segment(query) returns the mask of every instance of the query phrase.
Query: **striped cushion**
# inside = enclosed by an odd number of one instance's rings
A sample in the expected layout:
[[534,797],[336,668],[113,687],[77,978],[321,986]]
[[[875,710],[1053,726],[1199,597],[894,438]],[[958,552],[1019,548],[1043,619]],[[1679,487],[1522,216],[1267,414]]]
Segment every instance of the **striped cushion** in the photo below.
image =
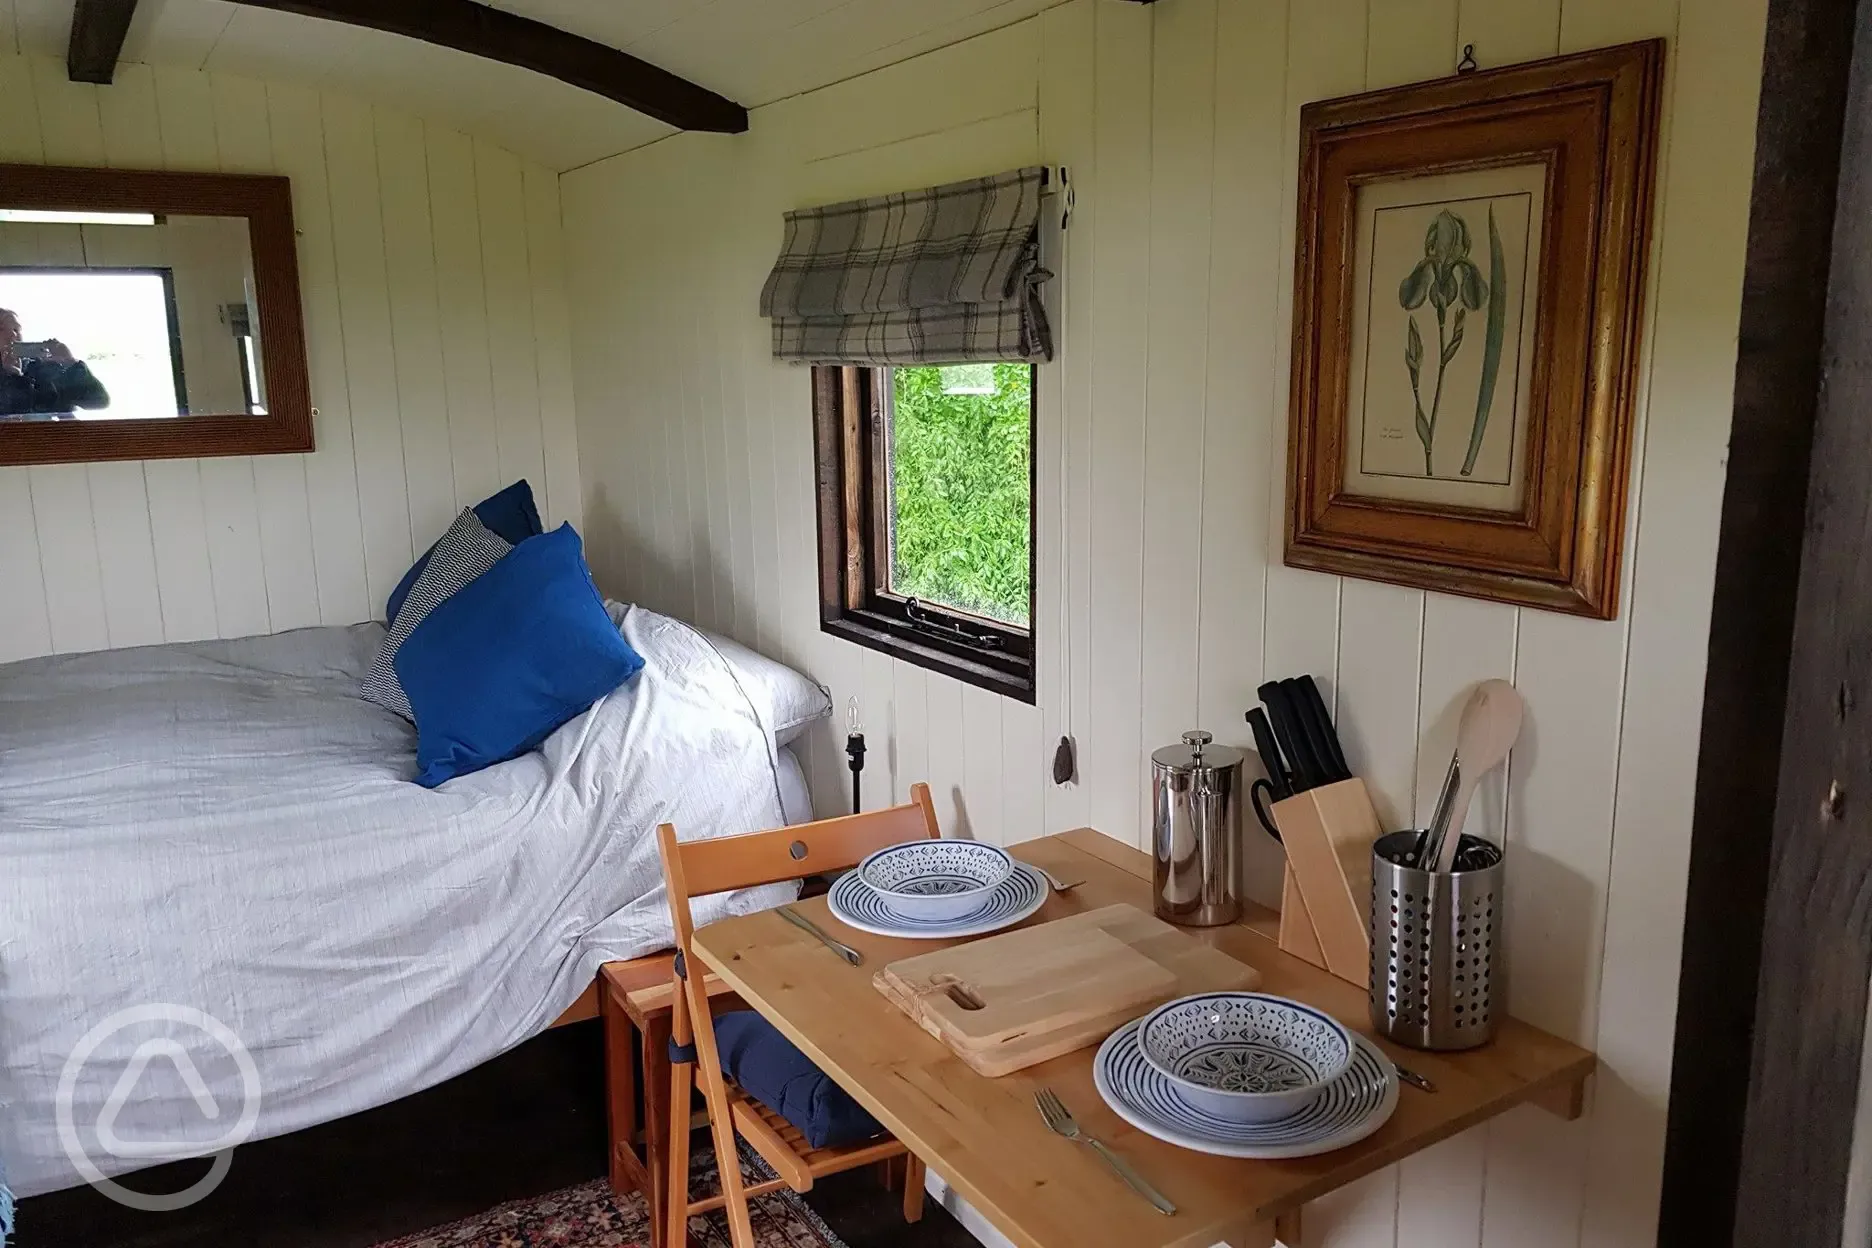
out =
[[396,653],[416,627],[441,603],[486,572],[514,548],[487,528],[470,508],[464,509],[431,551],[426,566],[408,592],[362,685],[363,697],[409,720],[414,719],[408,699],[393,669]]

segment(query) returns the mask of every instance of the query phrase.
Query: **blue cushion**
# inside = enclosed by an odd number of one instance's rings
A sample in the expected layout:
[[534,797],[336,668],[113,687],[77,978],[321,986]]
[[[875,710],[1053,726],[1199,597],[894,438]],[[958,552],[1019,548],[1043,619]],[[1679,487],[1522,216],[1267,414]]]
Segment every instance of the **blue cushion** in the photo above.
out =
[[[529,483],[521,479],[473,507],[472,511],[484,526],[513,546],[542,533],[543,527]],[[390,594],[386,606],[385,621],[393,626],[411,588],[424,570],[435,549],[433,545],[411,567]]]
[[580,540],[569,524],[521,543],[485,573],[432,610],[395,653],[394,668],[411,705],[418,732],[417,782],[427,788],[523,754],[641,670],[643,659],[626,643],[609,617],[584,562]]
[[747,1093],[781,1115],[802,1132],[811,1148],[826,1148],[859,1142],[880,1135],[885,1128],[867,1111],[817,1067],[768,1021],[754,1011],[734,1011],[717,1016],[714,1027],[722,1068]]

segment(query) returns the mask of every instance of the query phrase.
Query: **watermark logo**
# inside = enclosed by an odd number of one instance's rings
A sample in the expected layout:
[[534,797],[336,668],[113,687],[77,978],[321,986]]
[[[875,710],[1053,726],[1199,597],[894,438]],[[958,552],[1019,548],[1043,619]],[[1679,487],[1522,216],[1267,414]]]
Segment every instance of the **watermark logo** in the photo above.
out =
[[[262,1093],[256,1062],[236,1034],[218,1019],[194,1007],[160,1003],[134,1007],[113,1014],[84,1034],[64,1064],[55,1099],[57,1129],[66,1154],[86,1182],[114,1202],[143,1211],[162,1212],[186,1208],[206,1198],[220,1185],[230,1168],[232,1151],[250,1137],[257,1123]],[[213,1094],[188,1049],[171,1037],[155,1037],[138,1044],[110,1092],[93,1128],[99,1150],[119,1160],[165,1161],[214,1154],[208,1173],[180,1193],[148,1194],[130,1190],[106,1177],[82,1141],[74,1113],[78,1081],[89,1059],[105,1041],[127,1028],[159,1022],[199,1032],[229,1056],[240,1074],[241,1100],[238,1114],[231,1113]],[[145,1071],[155,1062],[169,1063],[208,1123],[232,1122],[222,1134],[212,1139],[186,1141],[125,1139],[117,1131],[117,1119]]]

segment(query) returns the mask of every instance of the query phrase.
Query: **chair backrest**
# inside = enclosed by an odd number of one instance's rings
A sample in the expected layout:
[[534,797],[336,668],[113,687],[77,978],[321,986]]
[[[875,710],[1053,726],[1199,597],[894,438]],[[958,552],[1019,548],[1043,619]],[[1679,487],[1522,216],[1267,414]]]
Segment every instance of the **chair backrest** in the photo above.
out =
[[905,805],[762,832],[686,843],[677,841],[674,825],[662,824],[658,830],[660,855],[679,947],[687,953],[693,929],[689,905],[691,898],[850,868],[877,849],[915,839],[935,838],[941,835],[927,784],[911,785],[911,801]]
[[681,843],[668,822],[658,827],[658,843],[679,956],[673,969],[671,1023],[673,1057],[670,1104],[676,1107],[670,1141],[669,1194],[670,1242],[683,1242],[688,1213],[687,1124],[693,1077],[700,1080],[707,1103],[732,1239],[737,1248],[753,1248],[753,1235],[733,1140],[740,1133],[798,1191],[810,1186],[811,1162],[772,1130],[746,1132],[736,1124],[720,1060],[704,969],[694,966],[691,898],[855,866],[868,853],[892,844],[940,835],[927,785],[914,784],[908,805],[747,835]]

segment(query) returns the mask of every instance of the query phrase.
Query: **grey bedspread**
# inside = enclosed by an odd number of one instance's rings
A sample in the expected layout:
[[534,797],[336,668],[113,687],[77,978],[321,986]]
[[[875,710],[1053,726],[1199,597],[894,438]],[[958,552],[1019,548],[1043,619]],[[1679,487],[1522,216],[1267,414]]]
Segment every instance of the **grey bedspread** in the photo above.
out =
[[[0,668],[0,1150],[23,1196],[71,1185],[81,1174],[57,1132],[61,1076],[80,1148],[106,1174],[215,1148],[243,1104],[240,1064],[212,1036],[190,1023],[148,1019],[96,1037],[115,1012],[151,1004],[199,1009],[226,1026],[252,1057],[261,1094],[255,1136],[277,1134],[386,1102],[466,1070],[541,1030],[590,984],[599,963],[667,947],[670,936],[652,830],[669,820],[686,836],[729,834],[782,824],[772,739],[729,668],[694,629],[639,608],[613,607],[613,617],[647,662],[640,676],[552,736],[538,752],[428,791],[414,785],[414,731],[357,694],[382,627],[316,628],[269,637],[50,658]],[[160,1058],[171,1041],[189,1062],[150,1059],[112,1120],[97,1127],[138,1050]],[[699,920],[777,903],[785,887],[719,899]],[[209,1120],[183,1066],[199,1071],[220,1117]],[[67,1061],[89,1033],[96,1046],[73,1075]]]

